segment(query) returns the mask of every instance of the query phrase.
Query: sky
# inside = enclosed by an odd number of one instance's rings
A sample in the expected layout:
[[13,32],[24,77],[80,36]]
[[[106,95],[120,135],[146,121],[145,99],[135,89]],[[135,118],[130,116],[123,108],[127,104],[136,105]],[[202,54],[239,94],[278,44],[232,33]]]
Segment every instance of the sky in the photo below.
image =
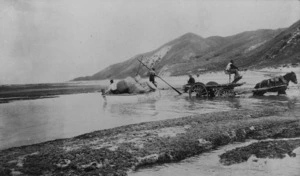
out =
[[79,76],[92,75],[112,64],[124,61],[138,54],[151,51],[172,40],[186,33],[191,32],[203,37],[216,36],[228,36],[247,31],[262,29],[274,29],[288,27],[300,19],[300,0],[294,0],[0,0],[0,84],[14,84],[60,82],[68,81]]

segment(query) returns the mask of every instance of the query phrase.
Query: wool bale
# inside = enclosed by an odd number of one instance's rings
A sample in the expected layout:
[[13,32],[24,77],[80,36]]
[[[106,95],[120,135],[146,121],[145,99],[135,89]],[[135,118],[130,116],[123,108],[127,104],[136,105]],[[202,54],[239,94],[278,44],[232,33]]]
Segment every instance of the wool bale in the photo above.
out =
[[142,93],[144,91],[135,80],[135,79],[131,77],[127,77],[124,81],[125,81],[128,87],[128,92],[131,93]]
[[138,75],[134,77],[134,80],[139,83],[143,82],[142,81],[141,77]]
[[152,82],[148,81],[146,83],[149,88],[153,91],[157,90],[157,88]]
[[147,91],[140,85],[142,84],[136,83],[134,85],[135,89],[134,87],[133,93],[144,93]]
[[138,75],[134,78],[137,83],[139,83],[139,85],[137,85],[139,88],[140,89],[144,91],[144,92],[148,92],[152,90],[150,88],[147,84],[147,81],[142,80],[140,76]]
[[[151,90],[147,82],[143,82],[141,78],[139,76],[134,78],[130,77],[125,78],[127,79],[122,80],[117,83],[117,90],[121,93],[125,93],[138,94],[148,92]],[[152,85],[153,86],[155,87],[156,86]]]
[[142,86],[146,93],[147,92],[151,91],[151,90],[149,86],[148,86],[147,82],[143,82],[139,85],[141,85],[141,88]]
[[119,93],[128,93],[129,91],[129,89],[126,81],[124,80],[120,80],[117,84],[117,89]]

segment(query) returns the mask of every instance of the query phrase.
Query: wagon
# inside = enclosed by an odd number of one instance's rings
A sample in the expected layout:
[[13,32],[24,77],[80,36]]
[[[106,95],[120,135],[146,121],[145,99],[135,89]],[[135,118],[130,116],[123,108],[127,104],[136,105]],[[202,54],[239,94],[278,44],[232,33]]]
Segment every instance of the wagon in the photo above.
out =
[[235,91],[234,90],[235,87],[241,86],[246,83],[233,83],[223,84],[219,84],[215,82],[209,82],[206,84],[199,82],[194,83],[196,84],[190,85],[189,84],[189,88],[188,92],[190,97],[194,94],[198,97],[232,97],[236,95]]

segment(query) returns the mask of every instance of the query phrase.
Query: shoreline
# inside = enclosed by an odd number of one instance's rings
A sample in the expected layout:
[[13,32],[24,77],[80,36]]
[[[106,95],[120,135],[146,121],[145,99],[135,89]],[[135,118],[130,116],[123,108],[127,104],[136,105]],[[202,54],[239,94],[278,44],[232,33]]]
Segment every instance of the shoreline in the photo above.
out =
[[0,175],[92,175],[96,174],[101,175],[127,175],[128,172],[151,165],[180,161],[189,157],[213,150],[218,147],[234,142],[242,142],[248,139],[285,138],[300,137],[300,120],[286,115],[287,109],[277,105],[273,105],[270,107],[262,108],[258,108],[251,110],[234,110],[226,112],[219,112],[151,122],[146,122],[97,131],[65,139],[59,139],[42,143],[0,150]]

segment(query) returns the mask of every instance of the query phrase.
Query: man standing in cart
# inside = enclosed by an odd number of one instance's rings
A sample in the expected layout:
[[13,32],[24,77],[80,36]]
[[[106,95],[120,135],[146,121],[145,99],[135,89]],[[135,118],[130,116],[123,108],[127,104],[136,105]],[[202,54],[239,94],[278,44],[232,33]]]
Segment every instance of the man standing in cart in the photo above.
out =
[[231,73],[232,74],[236,75],[234,77],[234,81],[233,79],[232,83],[235,83],[239,81],[242,77],[239,73],[239,70],[237,66],[235,66],[233,60],[231,60],[226,67],[225,71],[228,75],[229,73],[229,81],[231,77]]

